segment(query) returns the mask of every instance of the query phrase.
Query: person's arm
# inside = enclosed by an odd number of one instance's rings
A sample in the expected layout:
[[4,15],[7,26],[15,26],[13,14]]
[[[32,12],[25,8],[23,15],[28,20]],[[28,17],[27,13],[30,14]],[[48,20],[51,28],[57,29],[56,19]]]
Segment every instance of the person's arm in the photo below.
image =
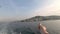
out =
[[38,26],[39,30],[41,30],[41,34],[44,33],[44,34],[48,34],[48,33],[45,26],[44,26],[40,24]]

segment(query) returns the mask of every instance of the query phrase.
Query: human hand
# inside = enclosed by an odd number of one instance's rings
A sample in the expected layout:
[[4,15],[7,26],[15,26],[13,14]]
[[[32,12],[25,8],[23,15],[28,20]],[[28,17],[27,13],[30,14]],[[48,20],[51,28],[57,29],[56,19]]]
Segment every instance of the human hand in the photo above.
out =
[[41,24],[39,24],[38,27],[40,31],[41,34],[48,34],[47,29],[46,31],[46,27]]

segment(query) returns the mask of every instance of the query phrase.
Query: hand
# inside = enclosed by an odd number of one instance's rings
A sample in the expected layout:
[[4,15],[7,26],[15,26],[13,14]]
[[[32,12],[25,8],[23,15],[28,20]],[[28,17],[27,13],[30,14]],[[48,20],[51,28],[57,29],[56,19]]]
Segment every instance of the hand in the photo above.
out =
[[41,24],[39,24],[38,27],[41,32],[41,34],[48,34],[47,29],[46,31],[46,27]]

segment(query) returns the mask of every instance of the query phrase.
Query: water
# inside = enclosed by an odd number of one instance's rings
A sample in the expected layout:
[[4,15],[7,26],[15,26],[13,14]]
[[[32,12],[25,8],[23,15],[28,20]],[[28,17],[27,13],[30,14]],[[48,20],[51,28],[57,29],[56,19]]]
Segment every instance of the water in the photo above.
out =
[[60,20],[48,20],[50,21],[46,21],[34,22],[12,22],[6,23],[8,22],[4,23],[0,23],[0,34],[40,34],[39,30],[38,29],[38,24],[40,23],[47,27],[47,32],[48,30],[49,34],[60,34]]
[[60,34],[60,20],[49,20],[51,21],[46,21],[40,22],[47,27],[47,29],[50,34]]

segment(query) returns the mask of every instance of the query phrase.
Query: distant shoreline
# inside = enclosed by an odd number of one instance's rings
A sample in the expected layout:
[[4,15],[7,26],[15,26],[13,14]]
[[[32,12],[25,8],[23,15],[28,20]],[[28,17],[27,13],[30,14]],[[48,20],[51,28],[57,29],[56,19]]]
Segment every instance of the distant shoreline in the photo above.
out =
[[60,16],[37,16],[33,17],[26,19],[19,21],[22,22],[29,22],[40,21],[52,20],[60,20]]

